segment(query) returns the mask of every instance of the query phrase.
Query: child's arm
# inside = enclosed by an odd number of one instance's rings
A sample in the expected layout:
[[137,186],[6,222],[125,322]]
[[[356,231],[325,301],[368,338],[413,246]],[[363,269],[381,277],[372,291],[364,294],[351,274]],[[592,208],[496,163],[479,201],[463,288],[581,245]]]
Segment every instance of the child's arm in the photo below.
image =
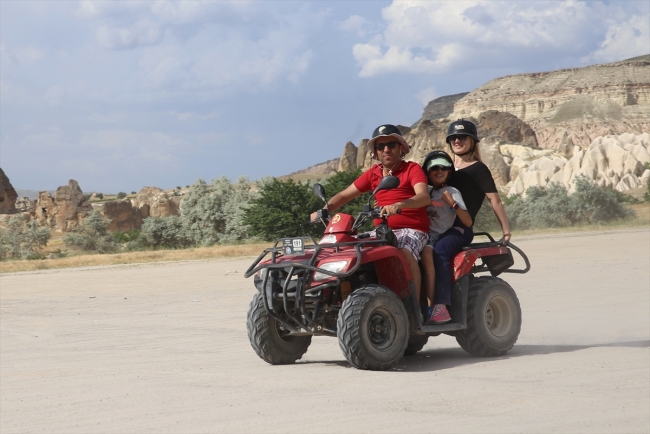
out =
[[465,226],[470,227],[473,225],[472,219],[470,215],[466,210],[459,206],[449,191],[444,191],[442,195],[442,199],[451,207],[455,209],[456,214],[459,219]]

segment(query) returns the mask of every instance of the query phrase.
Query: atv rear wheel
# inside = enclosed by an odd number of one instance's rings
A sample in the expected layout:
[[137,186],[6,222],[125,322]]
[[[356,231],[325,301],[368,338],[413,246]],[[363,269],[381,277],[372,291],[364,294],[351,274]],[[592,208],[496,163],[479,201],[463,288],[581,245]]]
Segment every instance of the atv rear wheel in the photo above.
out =
[[247,320],[247,329],[250,342],[257,355],[265,361],[271,364],[290,364],[301,358],[306,352],[311,342],[312,336],[290,336],[287,331],[282,330],[279,323],[272,317],[268,313],[265,308],[262,294],[256,293],[250,304]]
[[390,368],[401,359],[407,346],[409,334],[409,325],[407,312],[401,300],[391,291],[379,285],[367,285],[355,291],[346,299],[341,308],[337,322],[337,327],[339,344],[347,360],[356,368],[370,370],[385,370]]
[[460,331],[456,333],[456,340],[463,349],[472,355],[481,357],[498,356],[505,354],[514,346],[520,332],[522,319],[519,301],[513,289],[504,280],[493,277],[480,277],[473,280],[469,288],[467,315],[467,329]]
[[412,335],[409,339],[404,354],[406,356],[414,355],[418,352],[425,346],[428,341],[429,335]]

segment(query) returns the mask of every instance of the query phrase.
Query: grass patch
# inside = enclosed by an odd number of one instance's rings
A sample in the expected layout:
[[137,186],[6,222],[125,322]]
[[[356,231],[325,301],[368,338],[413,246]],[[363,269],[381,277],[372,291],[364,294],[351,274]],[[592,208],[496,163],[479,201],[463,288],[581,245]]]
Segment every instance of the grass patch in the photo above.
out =
[[222,258],[257,256],[266,248],[271,246],[270,242],[261,244],[227,245],[174,250],[136,251],[112,254],[84,254],[60,258],[39,260],[10,260],[0,262],[0,273],[6,273],[52,269],[110,265],[141,263],[199,260]]

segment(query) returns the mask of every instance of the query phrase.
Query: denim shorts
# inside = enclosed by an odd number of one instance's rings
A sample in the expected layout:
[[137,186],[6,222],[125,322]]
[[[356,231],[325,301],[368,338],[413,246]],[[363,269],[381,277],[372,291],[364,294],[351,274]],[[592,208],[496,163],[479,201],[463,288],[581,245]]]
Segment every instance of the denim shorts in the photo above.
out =
[[435,246],[437,241],[438,241],[442,234],[429,234],[428,237],[428,241],[425,247],[429,247],[433,249]]

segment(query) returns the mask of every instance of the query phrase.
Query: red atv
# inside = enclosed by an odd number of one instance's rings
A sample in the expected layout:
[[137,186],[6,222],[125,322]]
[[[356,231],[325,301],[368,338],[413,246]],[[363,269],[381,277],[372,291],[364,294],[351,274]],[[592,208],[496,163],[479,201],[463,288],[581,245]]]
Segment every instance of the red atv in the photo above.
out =
[[[506,282],[496,276],[503,272],[526,273],[531,268],[528,259],[522,251],[512,244],[500,245],[488,233],[476,233],[488,237],[490,242],[469,245],[454,260],[451,314],[452,322],[440,325],[423,325],[420,300],[416,300],[414,284],[408,267],[385,218],[375,231],[377,236],[370,237],[367,233],[357,234],[358,228],[371,218],[380,218],[378,209],[371,209],[370,201],[378,191],[398,187],[399,179],[390,175],[382,180],[357,218],[342,213],[336,214],[329,221],[327,209],[319,212],[322,221],[327,223],[324,235],[317,244],[311,237],[280,239],[257,258],[245,273],[245,277],[253,276],[257,291],[250,305],[247,322],[248,335],[252,346],[259,357],[271,364],[288,364],[300,359],[309,347],[313,335],[338,336],[339,344],[347,360],[358,369],[383,370],[391,368],[405,355],[414,354],[423,348],[429,337],[443,333],[454,336],[463,349],[475,356],[497,356],[507,353],[517,341],[521,325],[521,310],[516,294]],[[522,270],[509,269],[514,263],[510,247],[518,252],[527,266]],[[314,184],[314,193],[327,203],[323,186]],[[474,276],[488,271],[492,276]],[[479,265],[474,265],[479,257],[483,262]]]

